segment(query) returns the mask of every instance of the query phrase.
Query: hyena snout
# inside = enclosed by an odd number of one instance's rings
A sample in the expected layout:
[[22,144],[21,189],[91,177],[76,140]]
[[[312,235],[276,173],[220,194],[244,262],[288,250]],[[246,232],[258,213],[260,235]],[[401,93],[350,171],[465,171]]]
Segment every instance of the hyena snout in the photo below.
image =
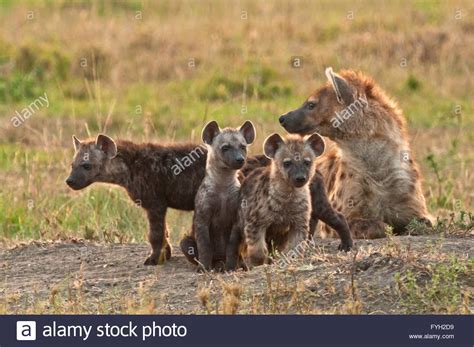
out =
[[241,153],[237,153],[239,154],[234,155],[232,159],[230,164],[231,168],[236,169],[241,169],[245,163],[246,157]]
[[80,190],[90,185],[92,183],[91,182],[81,175],[74,174],[72,173],[65,181],[65,182],[71,189],[76,190]]
[[289,174],[288,172],[289,179],[292,185],[298,188],[302,187],[307,184],[310,178],[307,165],[312,165],[310,164],[293,164],[294,167],[290,169]]
[[307,124],[308,123],[308,119],[305,112],[298,110],[294,110],[284,114],[279,117],[279,121],[281,126],[290,133],[297,133],[304,134],[309,133],[311,129]]
[[240,151],[235,151],[236,153],[231,154],[225,158],[224,159],[228,167],[232,169],[237,170],[241,169],[245,163],[246,159],[246,155],[242,151],[238,150]]
[[84,187],[83,186],[79,181],[74,178],[75,177],[70,176],[65,180],[65,182],[68,186],[74,190],[78,190]]
[[236,157],[235,160],[236,164],[239,165],[243,165],[245,161],[245,157],[242,155],[240,155]]

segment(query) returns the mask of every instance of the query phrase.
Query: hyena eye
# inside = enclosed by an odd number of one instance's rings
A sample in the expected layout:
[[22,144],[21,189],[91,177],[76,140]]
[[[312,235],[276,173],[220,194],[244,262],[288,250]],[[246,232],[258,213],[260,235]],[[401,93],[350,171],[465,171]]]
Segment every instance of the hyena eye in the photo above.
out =
[[245,151],[246,150],[246,146],[245,145],[241,145],[240,148],[241,150]]
[[86,170],[90,170],[92,169],[92,165],[87,163],[83,164],[80,166]]
[[307,108],[310,110],[314,109],[315,105],[316,107],[315,103],[311,102],[310,101],[307,105]]
[[229,145],[225,145],[221,147],[221,150],[224,152],[228,151],[230,148],[230,146]]
[[307,159],[305,159],[304,162],[305,165],[309,167],[310,165],[311,167],[311,160]]
[[289,168],[290,167],[292,163],[291,160],[287,160],[289,161],[285,161],[284,160],[283,165],[285,168]]

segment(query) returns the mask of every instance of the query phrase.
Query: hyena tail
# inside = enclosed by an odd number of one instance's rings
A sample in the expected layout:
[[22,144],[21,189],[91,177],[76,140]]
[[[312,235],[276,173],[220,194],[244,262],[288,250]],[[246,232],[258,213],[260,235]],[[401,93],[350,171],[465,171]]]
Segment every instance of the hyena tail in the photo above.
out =
[[180,242],[180,247],[182,252],[188,261],[195,265],[198,265],[197,258],[198,260],[198,254],[197,243],[194,237],[189,235],[186,235]]

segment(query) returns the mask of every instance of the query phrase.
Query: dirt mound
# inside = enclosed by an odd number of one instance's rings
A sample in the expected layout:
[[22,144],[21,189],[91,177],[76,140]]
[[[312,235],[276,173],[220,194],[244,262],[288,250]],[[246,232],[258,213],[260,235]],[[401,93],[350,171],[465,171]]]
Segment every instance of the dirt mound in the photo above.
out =
[[0,249],[0,312],[11,313],[260,313],[405,313],[451,312],[466,313],[472,310],[473,279],[472,272],[472,259],[474,251],[474,237],[452,238],[437,236],[407,236],[357,242],[357,250],[346,254],[337,252],[337,240],[319,240],[298,259],[291,259],[249,271],[230,274],[198,273],[175,248],[172,260],[161,266],[151,267],[141,265],[150,251],[147,244],[99,244],[81,241],[69,242],[36,242],[9,249]]

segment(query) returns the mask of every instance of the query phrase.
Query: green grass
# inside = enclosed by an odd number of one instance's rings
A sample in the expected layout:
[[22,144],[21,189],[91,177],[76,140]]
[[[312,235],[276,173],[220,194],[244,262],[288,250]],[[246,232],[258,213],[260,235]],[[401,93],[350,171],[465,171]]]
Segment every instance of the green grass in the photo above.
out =
[[[117,3],[90,0],[72,4],[66,1],[18,1],[2,0],[0,4],[0,174],[0,239],[11,240],[47,238],[84,237],[107,241],[142,241],[146,239],[146,219],[121,188],[95,185],[82,192],[71,192],[63,182],[68,174],[73,152],[70,138],[73,133],[82,138],[106,131],[109,135],[139,141],[199,141],[202,126],[213,118],[224,126],[236,126],[250,118],[257,126],[257,140],[250,153],[260,153],[263,139],[272,132],[283,132],[276,119],[279,115],[300,105],[315,88],[325,82],[323,71],[326,66],[361,69],[369,74],[398,101],[407,118],[417,161],[425,178],[424,189],[430,211],[437,217],[447,218],[452,213],[472,210],[473,143],[474,107],[470,73],[474,47],[468,34],[473,22],[469,15],[458,21],[453,19],[455,9],[460,8],[466,14],[473,8],[469,0],[458,3],[419,1],[402,5],[387,2],[382,10],[374,1],[335,3],[328,1],[294,4],[245,1],[237,3],[214,2],[181,4],[171,1],[132,1]],[[46,91],[50,102],[49,107],[40,109],[20,128],[12,128],[9,118]],[[167,219],[174,241],[190,227],[190,213],[171,211]],[[303,69],[294,69],[289,63],[292,56],[303,56]],[[28,21],[24,13],[33,10],[36,19]],[[407,56],[407,68],[400,68],[400,59]],[[143,19],[138,21],[134,17],[138,10],[143,11]],[[247,11],[249,19],[241,20],[241,11]],[[354,11],[354,19],[347,19],[348,11]],[[85,58],[88,64],[85,68],[79,64]],[[188,65],[191,58],[196,62],[194,68]],[[78,16],[79,6],[85,18]]]
[[460,261],[454,258],[447,264],[427,265],[424,271],[407,270],[402,274],[396,275],[397,287],[400,297],[400,305],[406,314],[420,314],[434,312],[449,314],[456,312],[469,312],[469,307],[463,307],[468,301],[468,293],[463,291],[460,282],[467,282],[469,277],[473,272],[474,259]]
[[[107,132],[138,140],[190,140],[198,142],[201,126],[212,118],[224,125],[239,125],[245,118],[255,121],[258,132],[258,144],[269,133],[275,131],[281,132],[276,120],[279,114],[300,104],[304,95],[289,95],[272,99],[248,97],[244,104],[238,96],[230,94],[223,98],[212,98],[202,101],[201,89],[190,85],[188,81],[174,82],[157,89],[147,84],[132,85],[125,90],[121,98],[112,96],[113,92],[102,90],[100,105],[97,99],[85,98],[76,99],[67,97],[63,99],[54,86],[49,92],[51,107],[40,111],[27,121],[29,126],[40,129],[42,124],[48,127],[66,129],[51,148],[16,144],[9,142],[0,145],[0,168],[8,181],[7,186],[0,194],[0,236],[7,239],[32,239],[76,237],[91,238],[103,241],[116,241],[125,242],[146,240],[147,227],[143,212],[132,203],[121,188],[92,186],[84,192],[70,192],[63,182],[69,171],[69,162],[72,158],[72,146],[69,139],[73,133],[84,138],[102,131],[109,111],[114,104],[113,115],[107,125]],[[453,140],[448,148],[443,149],[441,154],[427,153],[417,159],[430,179],[427,186],[432,187],[433,195],[427,199],[431,212],[441,208],[459,212],[459,201],[463,209],[470,209],[469,202],[456,184],[462,172],[453,169],[472,165],[472,153],[465,157],[461,153],[458,140]],[[433,117],[434,110],[442,114],[453,108],[453,99],[433,97],[433,101],[428,107],[419,103],[424,97],[415,93],[403,99],[410,127],[424,129],[435,127],[449,127],[459,130],[459,123],[455,117],[441,118]],[[187,213],[170,212],[169,224],[175,241],[189,226],[190,218]],[[27,207],[30,200],[35,201],[33,210]],[[260,153],[259,144],[252,149],[253,153]],[[42,141],[39,135],[28,133],[38,141]],[[32,192],[27,189],[28,185],[33,185]],[[205,86],[208,80],[203,79],[201,83]],[[181,95],[186,95],[186,100],[181,100]],[[181,215],[187,216],[184,223]],[[471,111],[468,105],[466,113]]]

